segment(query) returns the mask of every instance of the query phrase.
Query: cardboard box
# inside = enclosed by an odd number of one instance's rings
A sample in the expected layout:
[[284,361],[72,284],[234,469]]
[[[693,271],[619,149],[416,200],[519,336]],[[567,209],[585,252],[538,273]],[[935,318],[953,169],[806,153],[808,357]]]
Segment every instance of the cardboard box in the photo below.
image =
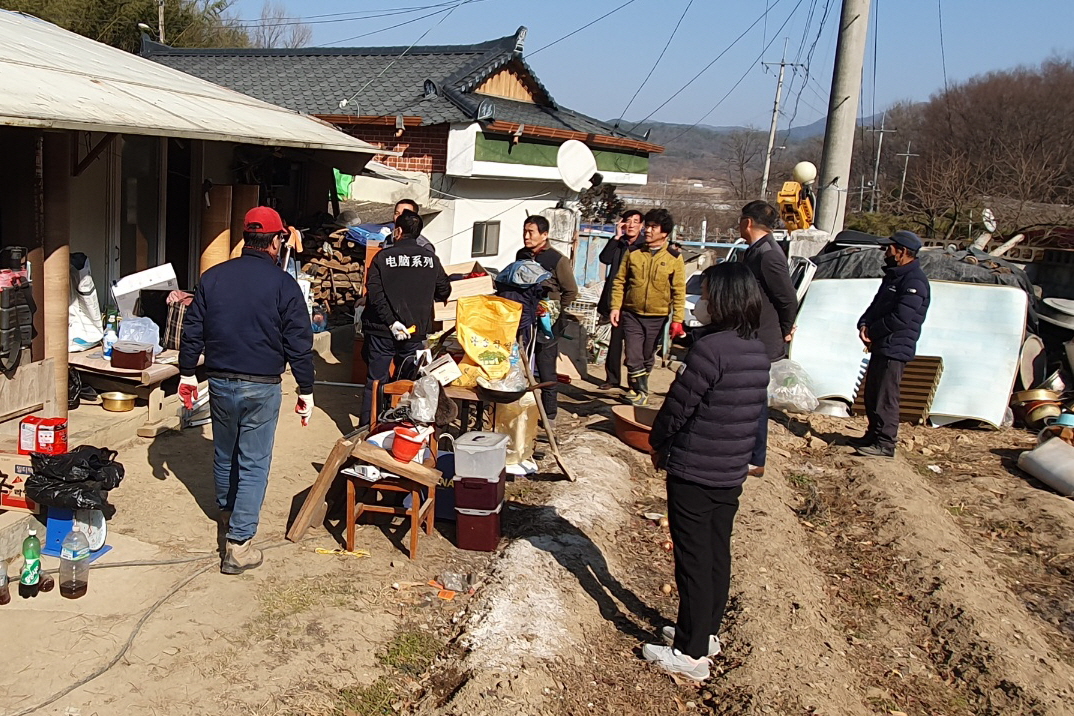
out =
[[7,453],[0,453],[0,509],[32,513],[37,513],[40,506],[25,496],[25,482],[33,472],[29,456]]
[[[492,277],[487,275],[468,279],[462,279],[451,281],[452,290],[449,299],[449,303],[455,301],[460,297],[486,295],[490,295],[495,292],[494,283]],[[479,262],[470,261],[462,263],[444,266],[444,270],[449,277],[453,275],[468,275],[477,271],[486,271]]]
[[169,263],[123,277],[116,282],[112,289],[116,304],[123,318],[132,317],[135,306],[142,289],[168,290],[179,290],[179,285],[173,267]]
[[434,303],[434,321],[455,321],[457,314],[457,302],[453,300],[445,303]]

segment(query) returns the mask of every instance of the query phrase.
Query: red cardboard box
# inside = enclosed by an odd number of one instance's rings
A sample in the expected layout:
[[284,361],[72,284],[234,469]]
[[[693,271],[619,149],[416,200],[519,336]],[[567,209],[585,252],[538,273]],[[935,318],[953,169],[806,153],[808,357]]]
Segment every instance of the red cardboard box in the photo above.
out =
[[34,452],[52,455],[59,455],[68,452],[68,423],[66,418],[45,418],[38,416],[28,416],[22,420],[20,424],[18,453],[22,455],[28,455]]
[[8,453],[0,453],[0,510],[10,510],[33,513],[37,513],[40,506],[25,496],[25,484],[32,472],[30,457]]

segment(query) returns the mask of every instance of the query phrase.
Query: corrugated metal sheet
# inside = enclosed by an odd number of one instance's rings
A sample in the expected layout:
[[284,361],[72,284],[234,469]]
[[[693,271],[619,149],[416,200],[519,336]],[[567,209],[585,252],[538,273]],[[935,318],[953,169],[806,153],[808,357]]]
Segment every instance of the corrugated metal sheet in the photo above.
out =
[[27,15],[0,10],[0,125],[127,133],[367,154],[391,154],[350,136],[317,119],[267,103],[89,39]]

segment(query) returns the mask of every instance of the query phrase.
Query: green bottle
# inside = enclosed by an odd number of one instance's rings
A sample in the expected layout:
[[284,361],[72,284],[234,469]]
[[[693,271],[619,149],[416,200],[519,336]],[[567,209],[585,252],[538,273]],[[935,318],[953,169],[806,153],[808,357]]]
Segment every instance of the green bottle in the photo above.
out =
[[41,564],[40,560],[41,550],[40,542],[36,535],[35,527],[30,527],[28,535],[23,543],[22,553],[24,558],[24,563],[19,586],[19,595],[23,598],[36,597],[40,589],[41,571]]

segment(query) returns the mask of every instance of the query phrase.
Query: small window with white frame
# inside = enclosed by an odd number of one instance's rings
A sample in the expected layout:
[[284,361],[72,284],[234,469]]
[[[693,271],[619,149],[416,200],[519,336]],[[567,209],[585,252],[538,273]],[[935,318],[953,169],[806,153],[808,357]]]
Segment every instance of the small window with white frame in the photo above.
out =
[[473,226],[472,258],[494,256],[498,255],[499,251],[500,221],[475,222]]

